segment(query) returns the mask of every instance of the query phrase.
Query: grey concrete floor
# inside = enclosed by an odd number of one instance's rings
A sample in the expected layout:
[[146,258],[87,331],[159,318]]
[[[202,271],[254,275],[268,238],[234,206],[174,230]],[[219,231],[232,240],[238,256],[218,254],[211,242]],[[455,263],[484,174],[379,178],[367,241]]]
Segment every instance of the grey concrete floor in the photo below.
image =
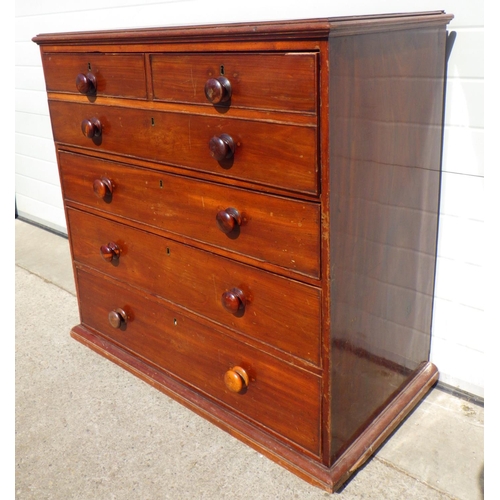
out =
[[[309,485],[130,374],[70,338],[69,331],[79,320],[69,248],[67,239],[22,221],[16,220],[16,355],[16,499],[148,500],[229,499],[235,500],[288,499],[324,499],[332,495]],[[483,498],[484,450],[483,446],[484,410],[481,406],[434,388],[377,452],[334,497],[341,499],[381,499],[385,500],[438,499],[474,500]]]

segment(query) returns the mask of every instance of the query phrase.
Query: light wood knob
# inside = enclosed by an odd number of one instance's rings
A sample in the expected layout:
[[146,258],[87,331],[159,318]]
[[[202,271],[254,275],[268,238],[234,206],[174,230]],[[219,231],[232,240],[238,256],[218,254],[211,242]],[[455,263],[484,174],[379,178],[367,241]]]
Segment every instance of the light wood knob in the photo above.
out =
[[227,388],[232,392],[236,393],[240,392],[248,386],[249,382],[249,377],[245,369],[239,366],[236,366],[226,372],[224,376],[224,381]]

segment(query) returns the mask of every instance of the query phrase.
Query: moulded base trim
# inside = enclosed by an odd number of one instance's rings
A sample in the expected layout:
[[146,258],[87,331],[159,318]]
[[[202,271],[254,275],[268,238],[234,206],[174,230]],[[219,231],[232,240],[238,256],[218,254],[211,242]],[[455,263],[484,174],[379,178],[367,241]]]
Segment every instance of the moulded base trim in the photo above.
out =
[[337,460],[330,468],[291,448],[273,436],[260,429],[157,369],[148,365],[127,352],[81,325],[77,325],[71,331],[71,337],[130,372],[196,413],[306,481],[329,492],[334,492],[365,462],[404,419],[438,379],[438,370],[431,362],[423,362],[405,387]]

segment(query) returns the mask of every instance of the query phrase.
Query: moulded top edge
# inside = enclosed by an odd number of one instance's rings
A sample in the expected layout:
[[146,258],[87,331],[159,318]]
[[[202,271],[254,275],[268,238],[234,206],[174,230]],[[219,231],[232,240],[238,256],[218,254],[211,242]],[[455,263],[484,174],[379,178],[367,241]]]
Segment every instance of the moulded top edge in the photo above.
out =
[[446,25],[453,19],[453,15],[440,11],[424,12],[329,18],[261,22],[180,26],[92,31],[50,33],[37,35],[31,40],[40,45],[52,44],[85,45],[97,43],[101,44],[164,43],[207,41],[213,41],[282,39],[286,40],[301,39],[325,39],[332,35],[360,33],[367,31],[401,29],[411,26]]

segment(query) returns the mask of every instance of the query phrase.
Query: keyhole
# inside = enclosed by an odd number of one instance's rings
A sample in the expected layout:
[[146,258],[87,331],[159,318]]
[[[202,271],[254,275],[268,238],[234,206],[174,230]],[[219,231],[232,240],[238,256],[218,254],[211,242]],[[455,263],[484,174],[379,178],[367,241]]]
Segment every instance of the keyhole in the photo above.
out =
[[163,181],[161,180],[160,179],[159,184],[159,185],[162,190],[163,186]]
[[222,75],[226,74],[223,72],[225,71],[224,66],[225,65],[221,65],[220,68],[220,74]]
[[175,318],[174,317],[173,322],[174,326],[177,326],[177,319]]
[[169,255],[170,255],[170,249],[168,246],[166,249],[166,254]]
[[89,61],[88,66],[88,70],[90,73],[91,69],[91,64]]
[[155,122],[153,116],[151,119],[151,126],[155,126]]

